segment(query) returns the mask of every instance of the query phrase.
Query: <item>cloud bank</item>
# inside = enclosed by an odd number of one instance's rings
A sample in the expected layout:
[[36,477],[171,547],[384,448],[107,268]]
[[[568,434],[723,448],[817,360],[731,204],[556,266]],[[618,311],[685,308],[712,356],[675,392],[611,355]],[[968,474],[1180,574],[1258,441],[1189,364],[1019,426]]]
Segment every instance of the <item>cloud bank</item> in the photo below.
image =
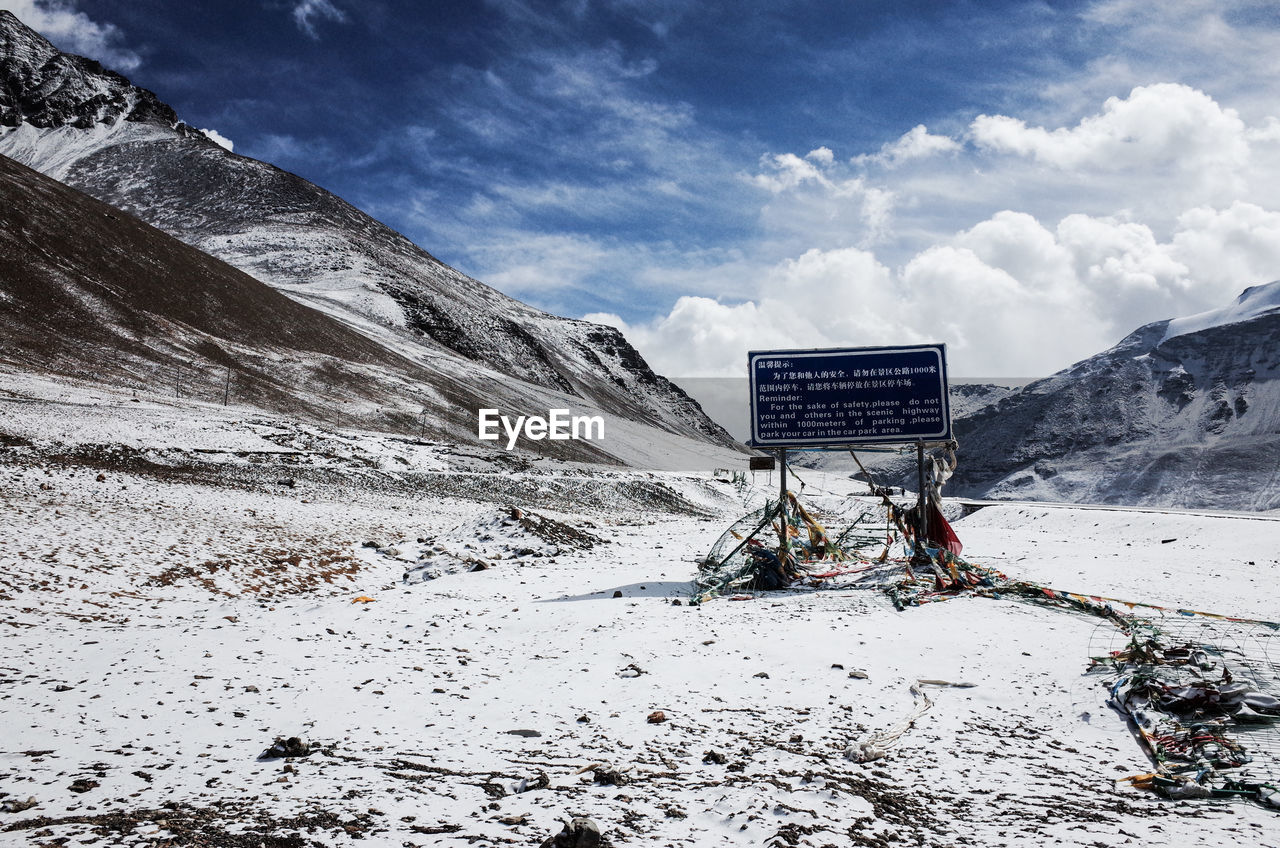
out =
[[[1280,213],[1271,207],[1280,187],[1280,123],[1273,116],[1251,124],[1201,91],[1185,85],[1164,83],[1135,87],[1126,97],[1112,97],[1073,124],[1048,128],[1011,115],[979,114],[956,136],[934,134],[920,124],[874,153],[841,160],[830,150],[768,154],[747,180],[762,193],[762,229],[778,246],[812,244],[758,272],[750,293],[742,298],[681,296],[664,316],[629,325],[615,314],[594,313],[586,317],[621,327],[658,371],[674,376],[742,376],[748,350],[946,341],[955,374],[973,376],[1041,376],[1105,348],[1142,323],[1215,308],[1251,285],[1280,278]],[[960,232],[935,233],[937,209],[945,221],[969,216],[973,224]]]

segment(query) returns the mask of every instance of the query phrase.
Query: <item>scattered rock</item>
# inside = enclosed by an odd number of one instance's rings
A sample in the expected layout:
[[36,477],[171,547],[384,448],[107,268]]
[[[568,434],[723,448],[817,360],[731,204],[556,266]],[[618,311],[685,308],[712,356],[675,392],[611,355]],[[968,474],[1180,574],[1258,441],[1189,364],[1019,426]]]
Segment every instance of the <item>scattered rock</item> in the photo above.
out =
[[770,675],[766,672],[761,671],[752,676],[758,678],[769,679]]
[[258,756],[258,760],[264,760],[291,757],[306,757],[312,752],[309,744],[297,737],[290,737],[287,739],[277,738],[271,747]]
[[651,724],[663,723],[667,720],[664,712],[659,710],[660,711],[655,711],[649,714],[646,721]]
[[24,801],[16,798],[6,799],[0,802],[0,812],[11,813],[18,813],[37,806],[39,802],[32,796]]
[[515,729],[506,731],[504,733],[528,738],[541,737],[542,735],[540,731],[529,729]]
[[705,752],[704,751],[703,762],[707,764],[718,764],[722,765],[726,763],[727,759],[725,755],[713,749]]
[[621,786],[626,784],[628,780],[625,774],[617,769],[603,768],[593,770],[593,777],[596,782],[604,785],[615,786]]
[[98,787],[101,784],[97,781],[85,778],[79,778],[68,787],[70,791],[77,793],[84,793]]
[[591,721],[590,717],[584,714],[578,717],[577,722],[580,723],[590,723]]
[[624,593],[620,590],[615,590],[612,595],[613,598],[622,598]]
[[583,817],[577,817],[566,823],[562,831],[554,836],[549,838],[542,843],[540,848],[599,848],[602,843],[601,835],[598,827],[593,820]]
[[867,672],[863,670],[856,669],[848,672],[848,677],[854,679],[869,679],[869,676]]

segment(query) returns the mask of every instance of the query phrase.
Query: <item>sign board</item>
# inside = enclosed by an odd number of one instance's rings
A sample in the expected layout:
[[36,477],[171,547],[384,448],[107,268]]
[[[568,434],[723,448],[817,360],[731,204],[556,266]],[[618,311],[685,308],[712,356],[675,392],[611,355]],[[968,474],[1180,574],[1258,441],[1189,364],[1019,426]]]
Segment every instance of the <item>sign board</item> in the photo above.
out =
[[749,374],[751,397],[752,445],[762,447],[838,446],[860,444],[880,444],[951,440],[951,428],[944,344],[927,344],[911,346],[749,352]]
[[754,471],[771,471],[775,469],[776,465],[775,457],[771,456],[753,456],[749,458],[749,470]]

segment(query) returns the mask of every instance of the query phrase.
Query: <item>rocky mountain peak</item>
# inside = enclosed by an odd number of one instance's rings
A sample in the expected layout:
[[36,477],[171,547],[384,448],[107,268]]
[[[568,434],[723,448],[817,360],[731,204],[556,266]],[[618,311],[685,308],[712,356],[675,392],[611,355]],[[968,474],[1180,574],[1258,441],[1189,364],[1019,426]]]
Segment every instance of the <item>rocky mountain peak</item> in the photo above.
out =
[[44,62],[61,52],[46,39],[33,30],[25,26],[12,12],[0,8],[0,56],[4,57],[4,64],[30,69],[40,67]]
[[173,109],[159,100],[154,93],[134,86],[124,76],[106,69],[94,60],[60,51],[46,39],[25,25],[11,12],[0,10],[0,126],[16,127],[25,122],[39,128],[70,126],[86,129],[96,124],[113,124],[120,120],[153,123],[171,127],[178,123]]

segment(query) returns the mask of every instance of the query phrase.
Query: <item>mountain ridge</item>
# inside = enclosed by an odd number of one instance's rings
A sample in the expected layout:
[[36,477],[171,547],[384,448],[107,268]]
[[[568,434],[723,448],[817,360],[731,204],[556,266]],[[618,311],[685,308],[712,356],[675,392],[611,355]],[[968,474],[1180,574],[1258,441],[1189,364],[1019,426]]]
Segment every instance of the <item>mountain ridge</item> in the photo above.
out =
[[[1279,281],[1246,289],[1231,306],[1183,319],[1169,319],[1145,324],[1108,349],[955,421],[955,431],[961,445],[961,464],[948,490],[953,494],[996,498],[1257,510],[1280,509],[1280,308]],[[1263,308],[1235,309],[1248,301],[1264,302]]]
[[[48,399],[42,384],[62,386],[56,394],[105,409],[141,402],[139,409],[174,408],[198,430],[217,421],[288,419],[294,427],[385,433],[403,442],[427,439],[518,469],[539,458],[676,470],[731,464],[736,453],[618,417],[588,402],[500,375],[479,365],[461,369],[453,356],[418,361],[119,210],[0,155],[0,395],[11,405]],[[605,420],[604,434],[591,439],[521,439],[514,452],[485,441],[476,446],[476,410],[493,406],[513,414],[535,415],[557,407]],[[142,420],[127,413],[105,425],[106,432],[128,431]],[[15,442],[4,421],[0,421],[0,447]],[[440,414],[445,409],[468,411],[460,418]]]

